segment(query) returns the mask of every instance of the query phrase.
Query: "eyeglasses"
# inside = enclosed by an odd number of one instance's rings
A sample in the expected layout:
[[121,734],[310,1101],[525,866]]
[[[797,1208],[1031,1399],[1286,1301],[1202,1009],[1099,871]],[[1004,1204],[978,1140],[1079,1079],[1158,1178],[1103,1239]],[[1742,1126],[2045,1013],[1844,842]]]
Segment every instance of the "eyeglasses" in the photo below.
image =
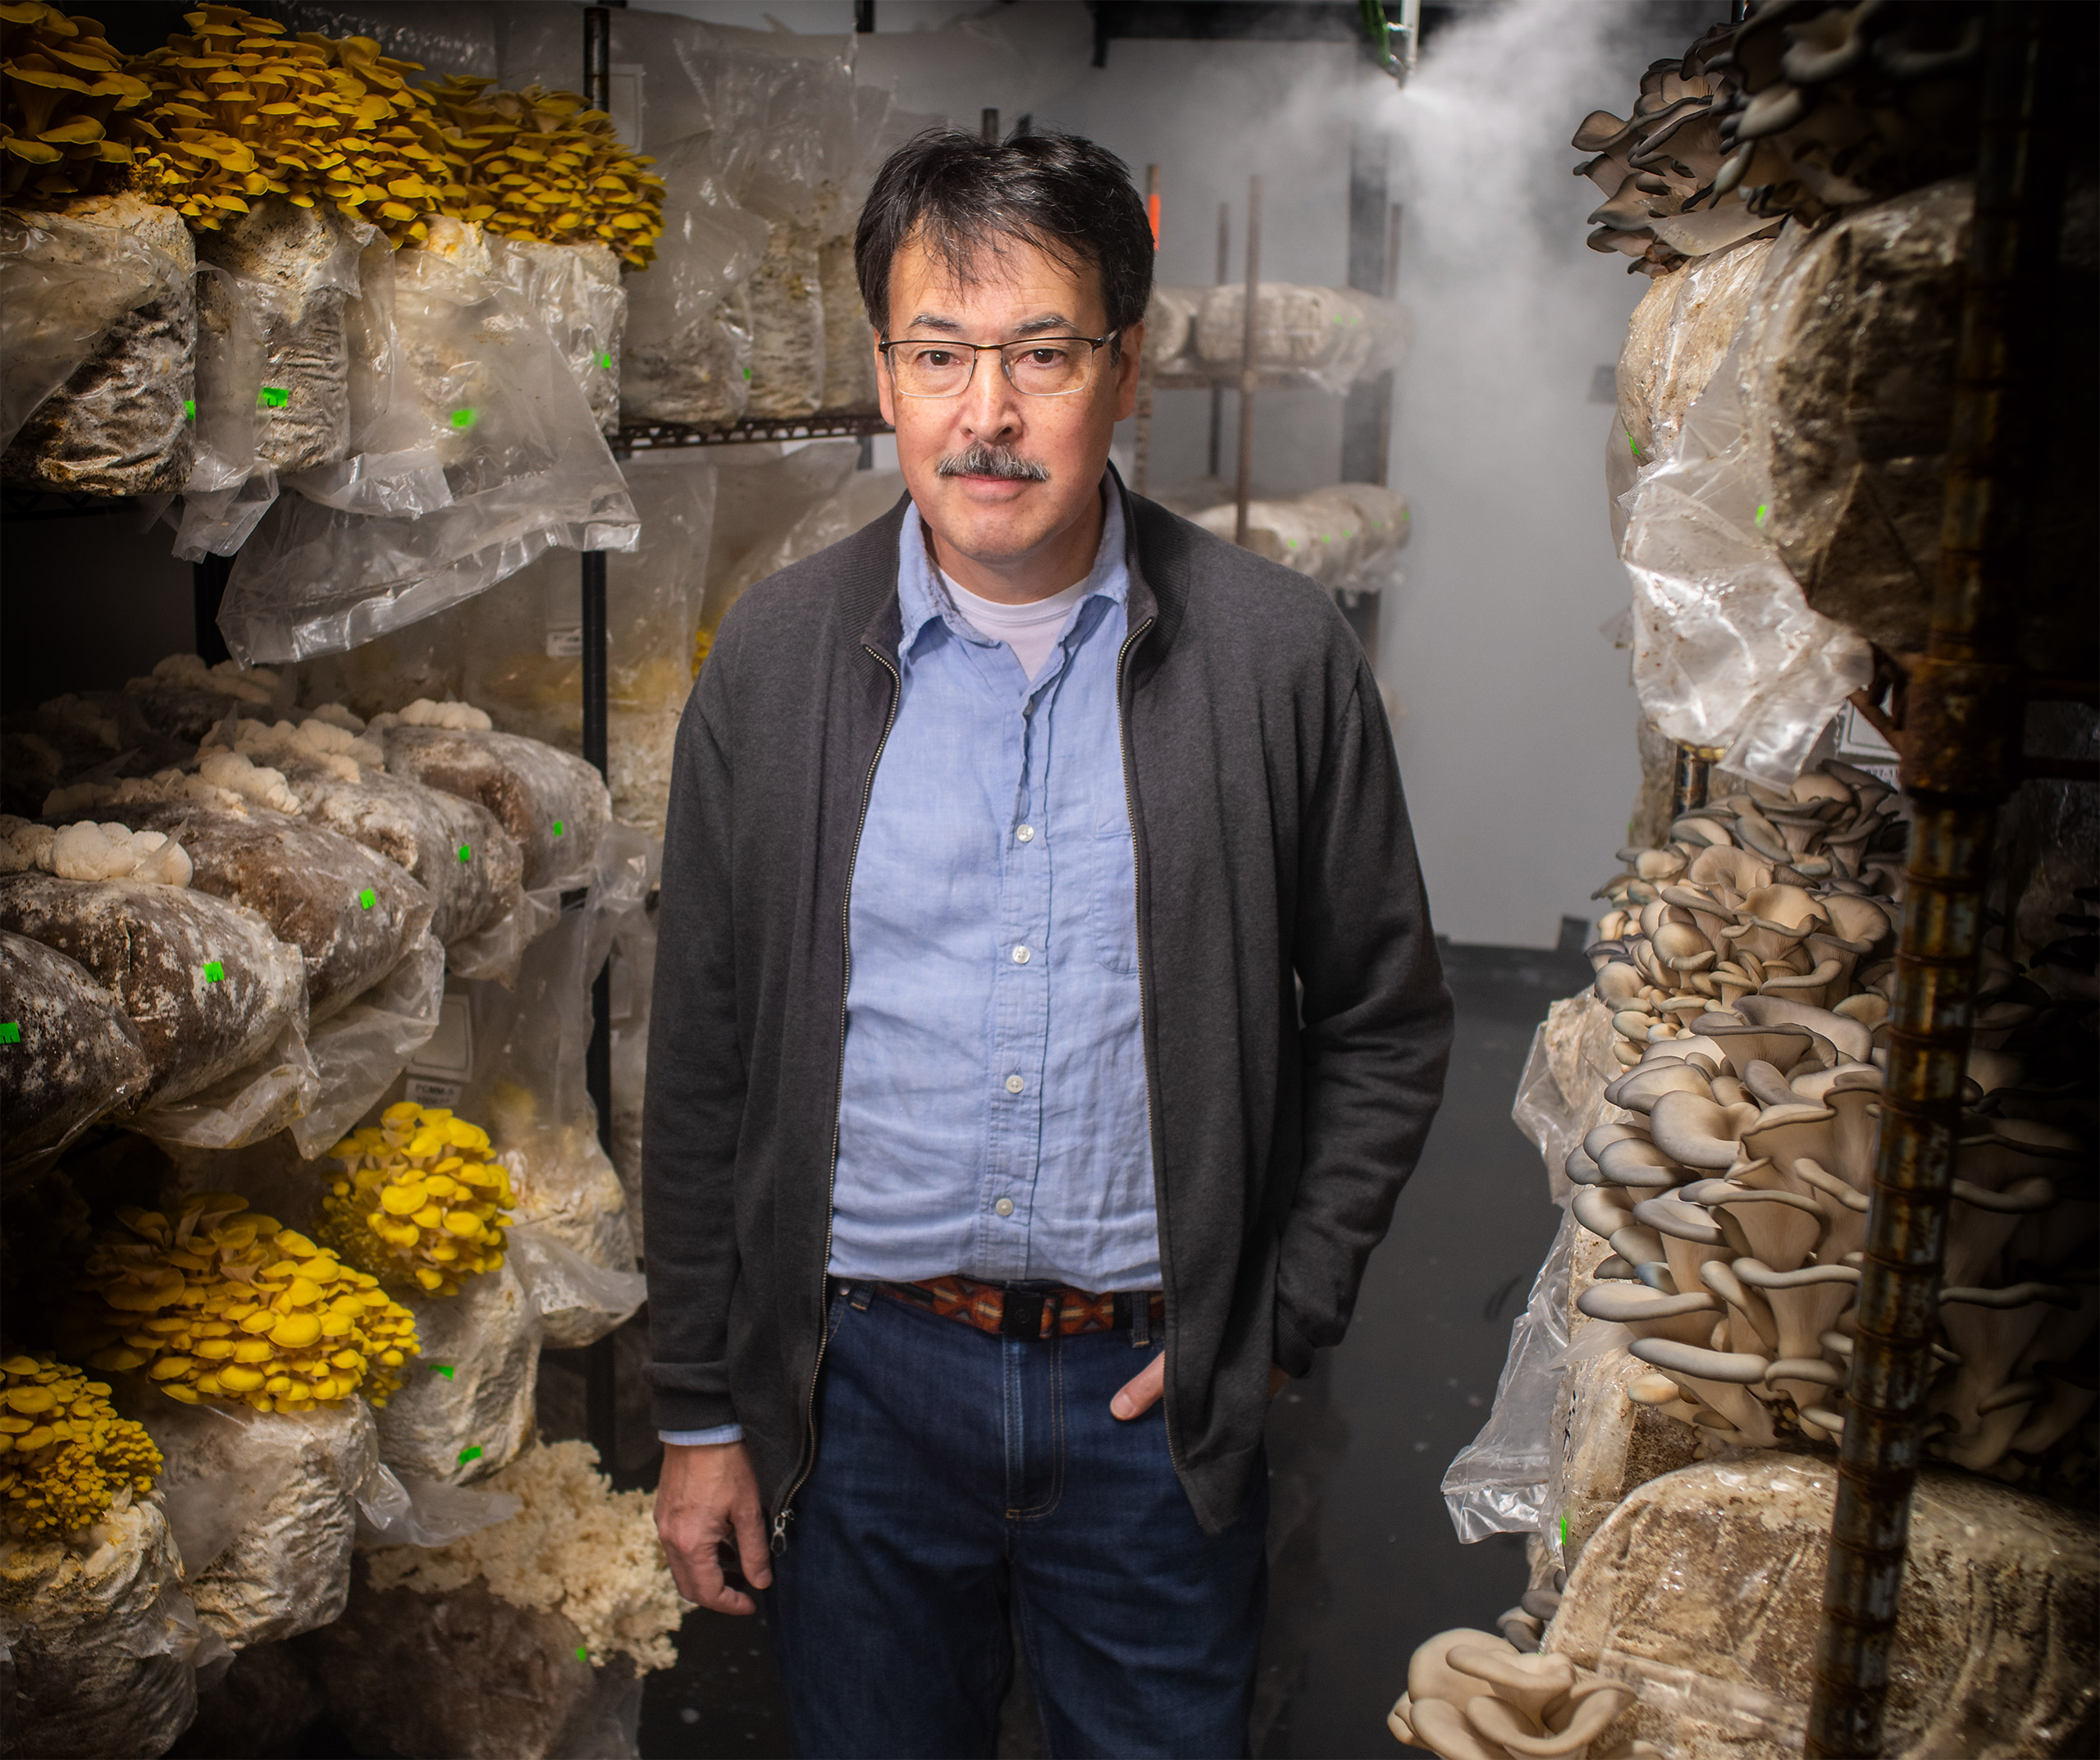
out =
[[887,341],[879,345],[888,363],[893,384],[899,395],[919,398],[949,398],[961,395],[971,384],[979,354],[996,351],[1007,378],[1018,392],[1029,396],[1064,396],[1086,391],[1093,380],[1095,354],[1119,333],[1098,338],[1059,336],[992,345],[912,340]]

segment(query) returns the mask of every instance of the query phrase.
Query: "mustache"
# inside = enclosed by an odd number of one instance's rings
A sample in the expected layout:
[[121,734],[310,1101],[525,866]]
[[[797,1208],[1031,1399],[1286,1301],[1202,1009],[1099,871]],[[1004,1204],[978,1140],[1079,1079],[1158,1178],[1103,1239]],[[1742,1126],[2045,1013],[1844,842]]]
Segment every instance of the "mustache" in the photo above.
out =
[[1026,459],[1008,448],[993,446],[980,441],[959,453],[943,455],[937,461],[936,473],[942,477],[972,476],[1038,482],[1048,482],[1051,474],[1047,466],[1036,460]]

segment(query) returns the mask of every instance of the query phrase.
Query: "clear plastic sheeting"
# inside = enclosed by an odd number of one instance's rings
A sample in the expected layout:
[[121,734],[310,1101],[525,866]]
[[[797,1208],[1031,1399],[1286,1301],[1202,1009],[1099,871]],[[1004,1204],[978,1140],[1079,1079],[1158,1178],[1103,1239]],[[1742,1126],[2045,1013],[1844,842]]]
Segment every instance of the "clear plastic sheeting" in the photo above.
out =
[[385,1093],[437,1028],[444,994],[445,949],[433,936],[427,935],[404,955],[391,971],[337,1016],[309,1032],[308,1048],[316,1071],[317,1095],[290,1129],[302,1156],[318,1157],[343,1137]]
[[599,842],[611,817],[606,784],[591,765],[544,742],[489,729],[375,723],[371,736],[384,739],[388,773],[479,804],[493,815],[523,853],[523,884],[527,891],[566,890],[587,884]]
[[178,295],[191,273],[194,258],[162,249],[153,230],[126,226],[114,215],[104,220],[83,203],[80,214],[0,213],[0,445],[11,444],[37,406],[62,387],[124,315],[158,298]]
[[300,1024],[286,1024],[268,1049],[255,1062],[177,1102],[159,1104],[142,1110],[129,1122],[162,1144],[221,1150],[244,1147],[281,1131],[316,1103],[320,1082]]
[[1564,1212],[1561,1227],[1535,1279],[1525,1311],[1513,1322],[1509,1348],[1489,1419],[1475,1441],[1454,1457],[1440,1484],[1459,1541],[1470,1543],[1498,1533],[1544,1533],[1551,1546],[1552,1492],[1558,1465],[1550,1429],[1568,1341],[1568,1302],[1574,1240],[1580,1231],[1571,1214]]
[[79,1547],[54,1537],[11,1542],[0,1581],[0,1640],[11,1664],[16,1695],[9,1703],[4,1734],[9,1753],[43,1757],[90,1757],[163,1753],[195,1715],[199,1636],[194,1609],[178,1586],[183,1565],[157,1496],[135,1501],[126,1490]]
[[514,1493],[482,1491],[397,1472],[382,1462],[375,1462],[372,1471],[358,1489],[357,1545],[360,1547],[407,1545],[439,1548],[511,1517],[523,1505]]
[[393,293],[399,350],[393,397],[399,402],[405,375],[425,440],[442,461],[450,501],[413,518],[345,511],[295,495],[280,501],[240,554],[219,615],[230,648],[243,661],[301,659],[351,647],[427,615],[502,580],[550,548],[630,551],[639,536],[636,513],[586,396],[536,312],[491,272],[489,254],[476,228],[440,220],[427,245],[397,254]]
[[508,1232],[509,1261],[515,1266],[541,1316],[543,1348],[577,1348],[591,1344],[614,1331],[637,1311],[646,1297],[646,1280],[641,1273],[592,1264],[547,1228],[536,1224],[517,1224]]
[[[0,478],[21,486],[64,492],[143,496],[171,493],[186,480],[191,464],[197,318],[193,284],[194,249],[187,227],[174,211],[127,194],[80,199],[61,217],[21,217],[23,225],[87,227],[123,244],[114,250],[120,267],[141,248],[153,257],[159,272],[146,295],[116,316],[65,382],[7,429],[14,437],[0,458]],[[0,221],[0,353],[23,347],[26,372],[44,361],[36,336],[17,336],[17,330],[46,322],[63,335],[66,319],[53,308],[67,287],[89,285],[53,277],[42,286],[6,253],[11,222]],[[11,397],[12,359],[0,372],[0,398]],[[12,304],[20,297],[29,309],[18,314]]]
[[1641,476],[1628,498],[1628,520],[1620,554],[1632,579],[1633,678],[1641,708],[1666,737],[1684,744],[1725,748],[1727,769],[1783,790],[1799,774],[1817,739],[1848,695],[1871,679],[1871,656],[1865,641],[1811,609],[1760,521],[1769,504],[1753,478],[1744,407],[1737,382],[1746,330],[1685,415],[1675,455]]

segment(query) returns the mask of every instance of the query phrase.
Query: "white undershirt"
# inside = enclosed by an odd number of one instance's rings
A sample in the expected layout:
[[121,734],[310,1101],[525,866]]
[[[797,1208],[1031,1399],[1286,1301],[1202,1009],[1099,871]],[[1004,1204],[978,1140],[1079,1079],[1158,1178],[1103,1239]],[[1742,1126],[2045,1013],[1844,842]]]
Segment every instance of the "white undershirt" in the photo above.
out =
[[1011,605],[988,600],[970,592],[943,571],[938,572],[958,612],[972,628],[988,638],[1006,642],[1020,661],[1029,679],[1034,680],[1043,667],[1073,607],[1081,600],[1092,578],[1091,574],[1052,597],[1023,605]]

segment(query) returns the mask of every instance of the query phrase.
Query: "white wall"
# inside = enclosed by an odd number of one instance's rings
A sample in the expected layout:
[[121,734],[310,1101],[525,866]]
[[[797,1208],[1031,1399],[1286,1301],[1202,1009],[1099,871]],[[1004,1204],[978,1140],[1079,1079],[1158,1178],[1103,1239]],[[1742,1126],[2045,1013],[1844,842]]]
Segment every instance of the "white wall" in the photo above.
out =
[[[1415,517],[1405,584],[1383,608],[1379,671],[1404,711],[1395,731],[1438,930],[1460,941],[1545,946],[1612,867],[1638,779],[1626,658],[1596,632],[1626,604],[1626,579],[1611,551],[1600,467],[1609,411],[1586,401],[1594,368],[1614,360],[1625,320],[1646,283],[1582,245],[1595,189],[1571,177],[1568,136],[1590,108],[1629,103],[1640,70],[1693,34],[1681,7],[1533,0],[1486,7],[1433,39],[1414,80],[1402,92],[1344,44],[1112,41],[1105,70],[1091,68],[1091,21],[1079,0],[1025,0],[979,11],[952,0],[878,0],[878,34],[855,43],[860,78],[893,86],[902,106],[974,125],[983,107],[1090,135],[1141,168],[1163,167],[1162,281],[1213,281],[1217,207],[1230,201],[1236,274],[1249,174],[1265,178],[1264,278],[1339,283],[1345,278],[1349,142],[1358,126],[1389,139],[1393,196],[1405,205],[1400,295],[1416,321],[1417,345],[1398,391],[1392,482],[1409,496]],[[1256,478],[1277,491],[1307,487],[1338,474],[1340,402],[1299,391],[1266,395],[1258,407]],[[829,34],[851,29],[851,0],[659,0],[660,8],[729,23]],[[1209,400],[1200,392],[1162,395],[1153,450],[1155,484],[1198,474],[1204,467]],[[1228,398],[1225,459],[1230,473],[1235,417]]]

